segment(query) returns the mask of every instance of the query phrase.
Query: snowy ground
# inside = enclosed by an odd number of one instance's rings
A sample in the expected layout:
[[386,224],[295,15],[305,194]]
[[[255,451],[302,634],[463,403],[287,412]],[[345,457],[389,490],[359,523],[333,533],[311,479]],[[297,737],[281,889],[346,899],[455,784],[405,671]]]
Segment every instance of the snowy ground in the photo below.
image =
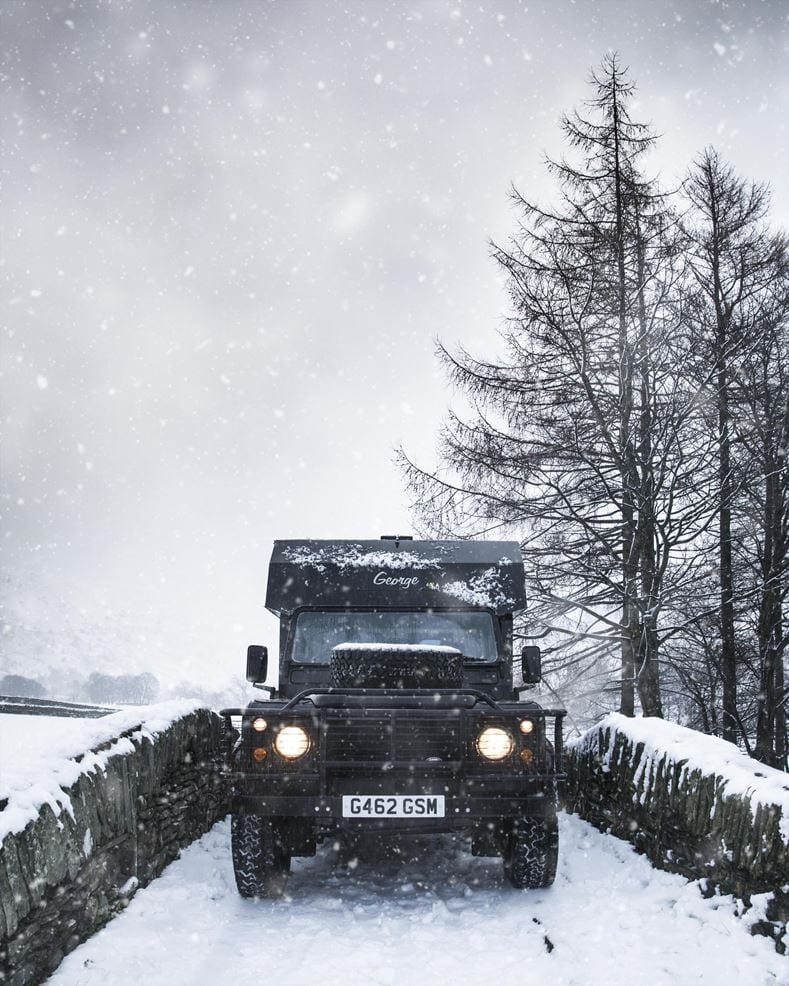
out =
[[413,860],[363,858],[345,863],[327,846],[313,859],[295,860],[286,900],[278,902],[246,902],[236,895],[229,853],[229,823],[221,822],[135,898],[123,914],[69,956],[48,983],[52,986],[125,986],[134,982],[154,986],[177,986],[228,981],[312,986],[421,986],[554,983],[558,986],[711,986],[789,984],[789,964],[765,938],[751,938],[727,897],[703,901],[696,885],[656,870],[622,841],[603,835],[575,816],[561,816],[562,852],[556,886],[544,892],[518,892],[504,885],[500,863],[463,853],[448,839],[418,841]]

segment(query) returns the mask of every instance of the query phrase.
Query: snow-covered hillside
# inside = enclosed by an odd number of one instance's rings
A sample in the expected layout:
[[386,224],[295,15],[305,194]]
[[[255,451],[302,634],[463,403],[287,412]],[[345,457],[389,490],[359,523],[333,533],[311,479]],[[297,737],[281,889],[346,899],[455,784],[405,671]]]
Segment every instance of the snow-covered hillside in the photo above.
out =
[[499,861],[471,857],[446,839],[412,842],[414,859],[339,859],[329,846],[312,859],[295,861],[286,899],[278,902],[252,902],[239,899],[233,882],[227,821],[219,824],[148,888],[138,893],[124,913],[67,958],[49,982],[53,986],[125,986],[134,982],[154,986],[181,986],[222,981],[325,986],[404,986],[550,982],[564,986],[718,986],[737,983],[764,986],[787,983],[787,962],[766,939],[751,937],[729,898],[702,899],[696,885],[654,869],[625,843],[600,833],[574,816],[561,816],[562,851],[556,885],[548,891],[520,892],[505,886]]
[[[261,599],[259,621],[250,626],[228,622],[222,610],[186,614],[174,599],[166,612],[132,599],[127,607],[112,605],[97,588],[92,606],[82,606],[58,586],[30,577],[4,580],[0,585],[0,695],[5,675],[21,676],[40,685],[40,690],[21,689],[10,693],[72,701],[119,704],[158,701],[197,696],[212,705],[240,703],[249,692],[244,681],[244,662],[248,642],[276,643],[276,622],[264,611]],[[145,674],[156,678],[150,695],[114,694],[99,684],[91,688],[91,676],[135,676]]]

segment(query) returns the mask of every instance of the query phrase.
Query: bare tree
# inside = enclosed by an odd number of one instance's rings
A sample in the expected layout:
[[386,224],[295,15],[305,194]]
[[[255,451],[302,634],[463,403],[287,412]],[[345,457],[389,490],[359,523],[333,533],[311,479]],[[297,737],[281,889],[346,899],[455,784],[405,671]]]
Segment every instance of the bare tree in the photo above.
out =
[[720,625],[720,664],[722,683],[722,737],[734,742],[744,732],[738,718],[732,516],[736,491],[732,457],[733,424],[732,387],[738,367],[759,344],[760,305],[775,266],[777,243],[764,224],[770,198],[766,186],[743,180],[711,149],[706,149],[693,166],[685,187],[692,208],[685,228],[691,248],[691,265],[698,289],[696,310],[691,321],[695,338],[695,358],[687,366],[695,371],[697,386],[709,391],[709,409],[714,416],[718,464],[715,494],[718,528],[719,611]]
[[758,346],[749,350],[732,383],[736,435],[743,450],[741,468],[743,493],[739,504],[747,534],[742,540],[741,561],[753,574],[746,595],[751,602],[757,649],[755,736],[754,756],[770,765],[787,767],[785,656],[787,643],[784,610],[789,583],[789,469],[786,456],[789,443],[789,259],[784,241],[776,238],[771,247],[776,263],[759,305]]

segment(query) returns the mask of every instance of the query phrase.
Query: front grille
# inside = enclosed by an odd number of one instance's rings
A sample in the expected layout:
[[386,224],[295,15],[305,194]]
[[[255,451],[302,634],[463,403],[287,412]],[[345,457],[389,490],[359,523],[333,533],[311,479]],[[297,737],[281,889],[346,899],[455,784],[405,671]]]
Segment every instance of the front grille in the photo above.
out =
[[333,762],[444,762],[461,760],[462,746],[460,720],[446,716],[405,716],[394,714],[385,715],[346,717],[328,720],[326,724],[326,760]]
[[330,761],[389,761],[393,759],[393,719],[389,717],[355,717],[337,721],[329,720],[326,725],[326,758]]
[[458,760],[461,756],[461,737],[459,720],[445,717],[432,717],[418,720],[401,718],[395,721],[395,759],[407,761],[434,758],[442,760]]

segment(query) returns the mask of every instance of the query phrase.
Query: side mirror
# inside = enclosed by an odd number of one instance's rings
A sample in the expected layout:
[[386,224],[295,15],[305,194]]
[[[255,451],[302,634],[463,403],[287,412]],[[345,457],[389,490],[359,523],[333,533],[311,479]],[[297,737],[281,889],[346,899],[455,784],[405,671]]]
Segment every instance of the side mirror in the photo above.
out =
[[521,654],[521,671],[524,684],[538,684],[541,680],[541,652],[539,646],[523,646]]
[[268,655],[266,646],[258,645],[249,645],[247,651],[246,678],[249,682],[256,683],[265,681],[267,673]]

